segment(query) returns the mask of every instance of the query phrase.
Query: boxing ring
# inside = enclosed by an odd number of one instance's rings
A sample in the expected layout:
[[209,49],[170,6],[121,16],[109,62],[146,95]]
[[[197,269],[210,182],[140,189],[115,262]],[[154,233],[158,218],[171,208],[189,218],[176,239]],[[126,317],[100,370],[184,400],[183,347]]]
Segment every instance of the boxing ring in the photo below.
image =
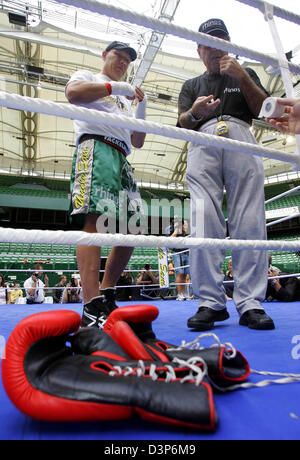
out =
[[[215,394],[215,401],[220,417],[220,425],[214,433],[207,433],[168,427],[137,419],[124,422],[62,423],[55,424],[33,420],[20,413],[9,400],[0,381],[0,424],[1,428],[0,439],[96,439],[105,442],[120,440],[167,440],[174,444],[178,441],[192,443],[200,440],[237,439],[282,439],[291,440],[300,438],[300,405],[299,398],[300,366],[300,341],[299,316],[300,302],[285,304],[279,302],[267,303],[266,307],[277,327],[271,331],[255,331],[238,326],[238,317],[233,301],[228,301],[227,306],[230,316],[229,320],[215,327],[214,332],[222,343],[231,342],[236,349],[242,352],[250,363],[251,372],[247,383],[239,389]],[[277,241],[219,240],[196,238],[172,238],[147,235],[99,234],[88,234],[81,232],[7,229],[1,228],[0,233],[0,242],[65,244],[87,246],[116,246],[190,249],[196,247],[207,249],[282,251],[300,251],[300,241]],[[87,121],[92,119],[105,125],[122,127],[164,136],[235,151],[242,151],[246,154],[276,159],[291,163],[295,169],[300,169],[300,150],[289,154],[270,149],[140,120],[132,120],[69,105],[56,103],[0,92],[0,105],[11,109],[24,110],[60,117]],[[291,83],[287,72],[300,73],[300,67],[283,60],[273,20],[273,15],[295,22],[300,25],[300,17],[257,0],[237,0],[262,10],[271,28],[280,60],[232,44],[219,39],[191,31],[91,0],[66,0],[62,3],[113,17],[220,49],[264,62],[274,66],[279,64],[287,93],[291,96]],[[156,300],[142,303],[156,305],[160,314],[153,326],[155,333],[167,341],[179,346],[181,341],[188,343],[198,341],[198,332],[186,330],[186,322],[197,307],[197,299],[189,302],[161,301]],[[0,347],[1,359],[5,360],[5,344],[14,328],[22,319],[39,312],[56,311],[58,306],[53,304],[27,305],[1,305]],[[82,304],[59,304],[59,310],[72,310],[82,315]],[[199,338],[201,346],[211,346],[211,335]],[[141,301],[129,303],[139,306]],[[121,308],[127,305],[119,302]]]

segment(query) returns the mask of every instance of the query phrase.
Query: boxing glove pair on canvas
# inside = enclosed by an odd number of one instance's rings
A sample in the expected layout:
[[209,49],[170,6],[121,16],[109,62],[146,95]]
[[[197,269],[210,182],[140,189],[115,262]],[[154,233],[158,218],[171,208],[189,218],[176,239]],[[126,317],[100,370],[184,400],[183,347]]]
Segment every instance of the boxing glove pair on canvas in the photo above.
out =
[[159,314],[155,306],[142,305],[119,308],[110,313],[103,330],[92,328],[81,328],[81,317],[74,311],[52,311],[29,316],[19,323],[7,341],[2,367],[3,384],[10,399],[21,412],[35,419],[56,422],[126,420],[136,416],[153,422],[192,429],[214,431],[218,424],[218,416],[215,406],[212,384],[224,386],[245,381],[250,373],[246,359],[237,351],[232,356],[225,346],[196,350],[182,349],[155,338],[151,324]]

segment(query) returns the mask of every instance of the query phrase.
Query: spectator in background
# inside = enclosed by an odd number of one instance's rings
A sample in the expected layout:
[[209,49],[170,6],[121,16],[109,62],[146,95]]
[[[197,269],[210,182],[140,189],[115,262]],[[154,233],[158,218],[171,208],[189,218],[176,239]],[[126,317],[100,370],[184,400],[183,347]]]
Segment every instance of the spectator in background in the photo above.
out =
[[62,299],[62,303],[79,303],[82,301],[81,296],[81,288],[78,281],[76,277],[71,277],[70,284],[69,282],[63,292]]
[[194,298],[192,286],[191,281],[190,275],[187,275],[186,279],[187,283],[186,290],[187,296],[187,300],[193,300]]
[[65,275],[62,275],[61,274],[59,283],[55,285],[53,292],[53,297],[54,303],[62,303],[62,298],[64,289],[63,289],[66,285],[67,279]]
[[38,263],[38,265],[42,265],[43,262],[41,258],[40,258],[35,261],[33,262],[37,265]]
[[175,274],[174,269],[174,267],[173,260],[171,260],[169,259],[173,256],[169,254],[169,251],[168,253],[168,262],[169,260],[168,264],[169,274],[171,276]]
[[[187,282],[187,276],[190,276],[189,259],[189,250],[184,251],[183,249],[173,249],[172,259],[175,271],[175,278],[177,290],[177,300],[182,301],[186,300],[185,294],[185,290]],[[188,222],[185,220],[183,224],[180,218],[179,220],[175,215],[174,226],[171,230],[170,237],[186,237],[188,234]]]
[[14,282],[13,289],[11,289],[10,294],[10,300],[12,304],[18,303],[17,302],[17,300],[19,297],[23,297],[23,293],[18,282]]
[[125,301],[132,300],[133,298],[133,290],[132,286],[133,282],[132,278],[124,271],[121,275],[116,285],[117,287],[120,286],[116,291],[116,300],[121,301]]
[[268,284],[266,296],[266,300],[270,301],[275,300],[282,302],[291,302],[300,300],[300,280],[296,277],[274,278],[275,276],[289,275],[289,273],[281,272],[277,267],[270,266],[268,274],[269,278]]
[[[142,271],[137,277],[136,284],[142,286],[142,288],[140,291],[140,296],[143,292],[144,288],[150,285],[155,285],[155,284],[159,285],[159,280],[157,276],[152,272],[152,268],[150,264],[145,264]],[[154,287],[153,289],[147,290],[147,295],[151,296],[149,297],[154,297],[156,294],[156,290]]]
[[48,284],[49,280],[46,274],[44,276],[44,283],[41,279],[43,272],[43,266],[40,264],[35,264],[33,267],[33,271],[31,277],[24,281],[24,287],[26,291],[27,304],[34,304],[43,303],[45,300],[45,293],[44,288],[48,288]]
[[[280,269],[279,268],[272,265],[272,256],[269,252],[268,257],[268,273],[269,275],[270,271],[273,271],[279,273],[280,271]],[[277,276],[276,274],[275,276]]]
[[228,269],[224,277],[224,281],[227,281],[224,284],[227,300],[232,300],[233,296],[234,286],[232,268],[232,261],[231,258],[228,262]]
[[11,303],[10,296],[10,290],[6,283],[5,282],[4,276],[1,274],[0,275],[0,304],[2,305],[9,304]]

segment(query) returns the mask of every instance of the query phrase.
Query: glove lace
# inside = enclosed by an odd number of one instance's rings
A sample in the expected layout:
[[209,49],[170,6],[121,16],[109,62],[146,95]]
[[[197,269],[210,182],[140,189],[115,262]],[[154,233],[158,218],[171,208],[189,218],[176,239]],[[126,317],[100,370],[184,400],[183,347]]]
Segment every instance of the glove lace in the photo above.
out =
[[[181,382],[179,383],[192,382],[197,386],[200,385],[207,373],[207,366],[203,359],[199,357],[192,357],[186,361],[175,357],[171,364],[177,364],[178,368],[170,364],[163,363],[164,366],[153,363],[146,367],[144,361],[139,360],[136,367],[128,366],[123,367],[119,366],[114,366],[112,370],[108,373],[111,377],[120,376],[126,377],[131,376],[135,376],[140,378],[145,376],[149,377],[154,381],[159,380],[157,379],[163,380],[167,383],[176,380]],[[184,377],[179,377],[182,372],[186,374]]]
[[212,344],[210,348],[216,347],[221,348],[225,347],[225,349],[224,353],[228,359],[234,359],[236,356],[237,352],[235,348],[231,343],[227,342],[224,344],[222,344],[219,338],[216,334],[212,333],[205,333],[196,337],[193,341],[189,342],[186,342],[183,340],[180,346],[175,348],[170,348],[169,351],[174,351],[182,349],[201,350],[208,347],[201,347],[200,344],[200,340],[204,338],[205,337],[212,337],[214,338],[216,343]]

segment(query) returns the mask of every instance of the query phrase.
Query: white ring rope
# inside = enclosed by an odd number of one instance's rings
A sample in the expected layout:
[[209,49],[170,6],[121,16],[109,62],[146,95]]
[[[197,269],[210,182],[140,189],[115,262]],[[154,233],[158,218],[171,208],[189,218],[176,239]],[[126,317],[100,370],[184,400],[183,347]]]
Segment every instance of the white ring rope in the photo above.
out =
[[0,228],[0,242],[7,242],[26,243],[34,241],[37,243],[60,244],[82,246],[110,246],[143,247],[183,248],[216,249],[234,250],[295,251],[300,250],[300,241],[250,240],[246,240],[198,238],[188,238],[182,237],[174,238],[149,235],[133,235],[88,233],[80,231],[67,231],[33,230],[6,228]]
[[[122,9],[109,4],[105,4],[95,0],[56,0],[57,3],[62,3],[77,8],[86,10],[98,14],[107,16],[137,25],[166,34],[174,35],[184,39],[193,41],[208,46],[220,49],[227,52],[231,53],[271,65],[276,67],[279,60],[268,55],[243,47],[236,45],[231,42],[225,41],[199,32],[195,32],[185,28],[166,22],[127,10]],[[289,67],[290,71],[299,74],[300,72],[300,66],[289,63]]]
[[[293,22],[298,25],[300,25],[300,16],[296,14],[289,11],[283,9],[277,6],[273,5],[274,13],[276,16],[291,22]],[[263,13],[264,13],[265,7],[265,2],[261,0],[235,0],[239,2],[258,9]]]
[[300,190],[300,186],[298,186],[294,188],[280,194],[265,201],[265,205],[270,203],[274,201],[276,201],[282,198],[287,196]]
[[266,226],[268,228],[272,226],[276,225],[280,223],[300,217],[300,213],[295,213],[277,220],[276,220],[272,222],[267,223]]
[[[71,274],[79,273],[79,269],[68,270],[61,268],[53,270],[49,270],[45,269],[39,271],[46,273],[53,273],[57,274],[62,273],[73,273]],[[0,272],[19,273],[27,273],[29,274],[33,272],[33,269],[17,269],[3,268]],[[269,277],[268,276],[268,280],[281,279],[291,278],[295,277],[300,278],[300,273],[290,273],[286,275],[280,275]],[[138,270],[134,269],[127,269],[123,272],[130,273],[140,273],[141,269]],[[169,271],[175,271],[184,268],[190,268],[190,265],[183,266],[169,269]],[[192,282],[188,283],[179,283],[175,282],[170,284],[181,285],[192,285]],[[225,284],[234,284],[234,279],[222,282]],[[105,270],[99,270],[99,273],[105,273]],[[156,286],[159,284],[148,285],[147,286]],[[120,287],[125,287],[124,285]]]
[[256,145],[198,132],[191,130],[164,125],[156,122],[151,122],[129,117],[110,114],[69,104],[46,101],[41,99],[0,92],[0,106],[18,110],[39,113],[56,116],[64,118],[73,119],[129,129],[146,133],[150,133],[173,138],[207,146],[219,148],[262,157],[266,157],[286,162],[294,163],[299,165],[299,155],[294,153],[284,153],[278,150],[266,148]]

